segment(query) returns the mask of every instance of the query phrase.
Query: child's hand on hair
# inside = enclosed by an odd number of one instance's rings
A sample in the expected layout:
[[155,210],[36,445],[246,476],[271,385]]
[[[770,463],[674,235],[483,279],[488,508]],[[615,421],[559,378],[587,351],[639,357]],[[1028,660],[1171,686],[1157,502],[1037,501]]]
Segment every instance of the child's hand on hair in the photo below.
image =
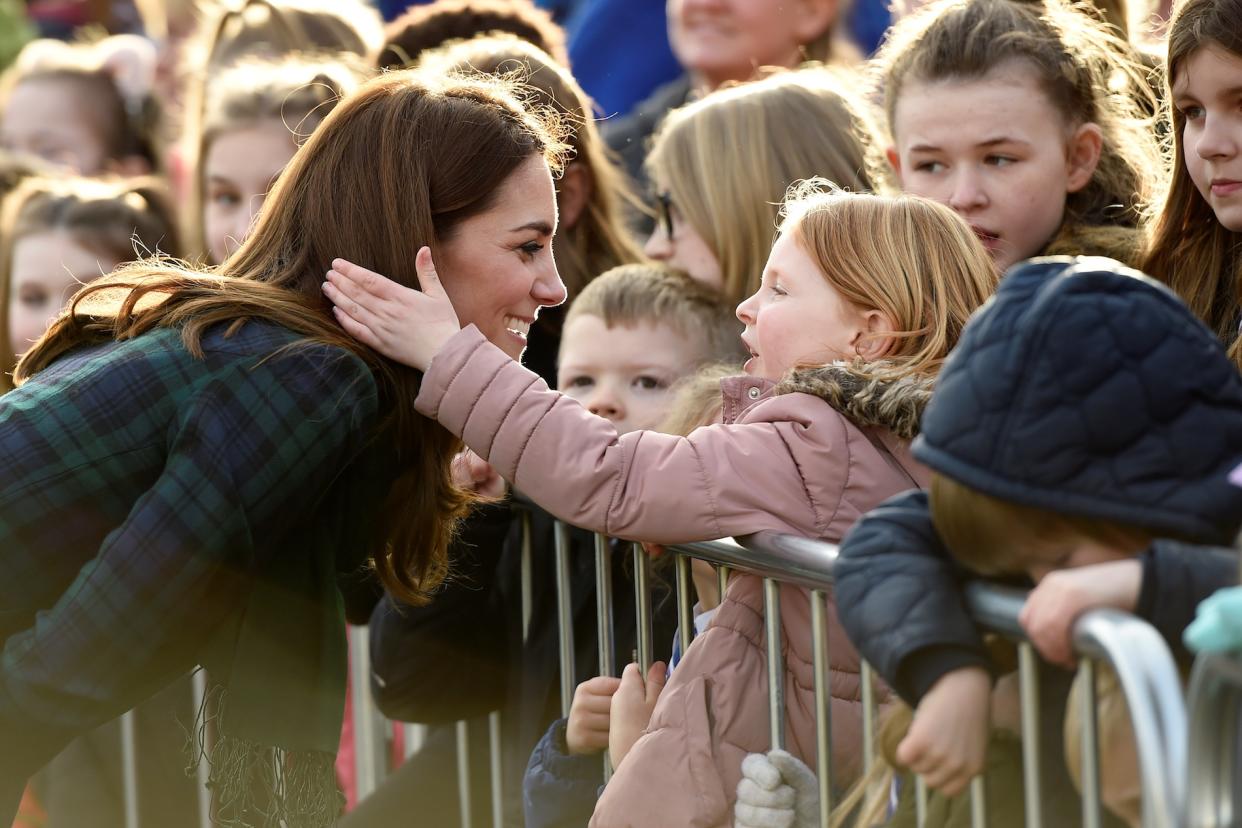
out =
[[1051,663],[1072,668],[1076,662],[1072,642],[1072,630],[1077,619],[1087,610],[1108,607],[1131,612],[1136,608],[1142,581],[1142,566],[1137,559],[1122,560],[1053,571],[1044,576],[1030,594],[1019,616],[1019,621],[1042,656]]
[[507,491],[507,484],[489,463],[470,450],[466,449],[454,456],[451,466],[453,482],[458,488],[472,492],[483,498],[495,500],[503,498]]
[[379,274],[342,259],[335,259],[323,285],[323,292],[333,304],[336,318],[348,333],[384,356],[424,372],[442,345],[461,328],[456,312],[441,284],[432,259],[430,248],[422,247],[416,256],[416,271],[422,292],[404,287]]
[[610,708],[613,697],[621,684],[621,679],[609,676],[599,676],[580,683],[575,690],[566,728],[566,742],[570,755],[595,754],[609,747],[610,721]]
[[619,687],[612,699],[608,747],[612,766],[617,769],[625,757],[647,728],[658,699],[666,681],[667,666],[661,662],[655,662],[649,667],[645,681],[636,663],[628,664],[623,673]]
[[901,765],[922,776],[928,786],[950,796],[962,792],[972,779],[983,771],[990,732],[991,681],[987,672],[978,666],[953,670],[941,677],[925,695],[916,710],[908,733],[898,746],[895,757]]

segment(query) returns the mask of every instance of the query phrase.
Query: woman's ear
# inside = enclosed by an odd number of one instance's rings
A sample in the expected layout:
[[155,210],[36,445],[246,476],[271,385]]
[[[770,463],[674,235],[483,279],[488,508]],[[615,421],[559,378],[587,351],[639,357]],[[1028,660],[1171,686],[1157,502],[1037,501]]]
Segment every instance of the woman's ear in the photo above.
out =
[[572,160],[566,167],[558,183],[559,230],[569,230],[573,228],[584,213],[592,195],[593,185],[589,171],[584,163]]
[[856,353],[865,361],[870,362],[885,358],[892,350],[896,343],[891,333],[894,329],[894,324],[888,314],[877,309],[862,312],[860,329],[856,335],[853,343]]
[[1067,193],[1079,192],[1089,184],[1100,161],[1103,145],[1103,134],[1100,126],[1092,121],[1079,126],[1070,137],[1067,148]]

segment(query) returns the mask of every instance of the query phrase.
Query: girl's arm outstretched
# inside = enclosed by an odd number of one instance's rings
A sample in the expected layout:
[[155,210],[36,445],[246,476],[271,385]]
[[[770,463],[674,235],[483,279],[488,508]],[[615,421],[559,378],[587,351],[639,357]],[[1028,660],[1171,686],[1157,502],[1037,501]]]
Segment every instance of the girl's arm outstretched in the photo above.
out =
[[[425,372],[417,402],[419,413],[438,420],[517,488],[554,515],[574,525],[622,538],[672,543],[740,535],[766,529],[822,535],[836,515],[849,471],[848,436],[841,416],[810,416],[804,395],[790,394],[759,401],[746,412],[744,424],[711,426],[681,437],[640,430],[620,436],[612,423],[585,410],[578,402],[557,392],[490,342],[472,325],[461,330],[426,249],[419,253],[418,270],[424,293],[404,288],[379,275],[337,259],[325,289],[347,331],[383,354]],[[819,498],[807,490],[799,466],[811,463],[814,469]]]

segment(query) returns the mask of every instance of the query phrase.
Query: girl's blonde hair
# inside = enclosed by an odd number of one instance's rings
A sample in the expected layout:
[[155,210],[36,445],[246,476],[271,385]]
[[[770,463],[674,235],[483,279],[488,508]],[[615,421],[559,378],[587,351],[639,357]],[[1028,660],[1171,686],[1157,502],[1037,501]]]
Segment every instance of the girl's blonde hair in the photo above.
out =
[[866,153],[879,148],[878,135],[865,102],[849,93],[841,75],[825,68],[781,72],[754,82],[720,89],[670,114],[656,136],[647,164],[650,179],[666,190],[673,209],[681,214],[714,252],[721,266],[726,300],[736,305],[755,291],[774,238],[781,200],[792,183],[817,175],[843,188],[856,191],[873,189]]
[[953,557],[967,569],[987,576],[1019,574],[1023,571],[1025,559],[1033,549],[1048,549],[1087,539],[1115,548],[1139,550],[1149,545],[1153,537],[1151,532],[1134,526],[1101,519],[1061,513],[1024,505],[986,494],[933,471],[929,492],[930,512],[936,531]]
[[328,115],[338,102],[361,85],[364,75],[363,65],[346,53],[320,58],[294,56],[275,60],[247,59],[226,70],[210,84],[199,124],[187,125],[187,135],[197,136],[191,155],[198,161],[190,166],[189,199],[184,211],[187,248],[194,256],[206,257],[203,202],[206,190],[204,162],[213,141],[221,134],[265,122],[280,122],[291,132],[291,140],[300,145]]
[[505,77],[524,85],[529,91],[529,104],[548,110],[566,127],[569,148],[568,165],[578,164],[585,171],[589,193],[584,210],[573,226],[558,230],[552,252],[571,301],[592,278],[615,267],[644,260],[625,224],[623,206],[638,204],[600,134],[593,117],[591,101],[569,72],[536,46],[511,35],[474,39],[430,54],[418,64],[421,70],[434,72],[469,71]]
[[1229,348],[1229,357],[1242,369],[1242,342],[1237,335],[1237,314],[1242,295],[1242,233],[1232,232],[1222,225],[1187,173],[1183,137],[1185,117],[1172,103],[1172,87],[1187,59],[1197,50],[1213,44],[1242,59],[1242,0],[1186,0],[1176,6],[1168,36],[1165,114],[1171,124],[1165,139],[1170,173],[1161,206],[1151,223],[1142,270],[1166,282]]
[[1017,63],[1033,70],[1044,93],[1071,128],[1088,123],[1097,123],[1103,134],[1102,154],[1091,181],[1083,189],[1066,197],[1066,220],[1084,224],[1138,226],[1158,182],[1159,156],[1151,119],[1144,114],[1155,110],[1151,87],[1131,45],[1089,5],[1069,5],[1060,0],[939,0],[902,19],[893,27],[875,61],[891,135],[898,99],[909,82],[974,81],[1005,65]]
[[893,338],[893,346],[884,356],[899,373],[934,374],[955,345],[970,315],[991,296],[998,280],[995,265],[970,228],[952,210],[927,199],[909,195],[887,196],[848,193],[819,178],[793,186],[784,206],[781,233],[791,233],[840,295],[857,307],[884,311],[895,328],[874,335]]
[[181,254],[173,209],[165,190],[157,179],[147,178],[112,181],[73,177],[28,179],[16,188],[4,201],[0,211],[0,392],[12,389],[11,373],[18,360],[9,339],[9,305],[12,286],[12,263],[15,245],[22,238],[34,233],[63,230],[79,245],[103,259],[125,262],[156,253],[176,256]]

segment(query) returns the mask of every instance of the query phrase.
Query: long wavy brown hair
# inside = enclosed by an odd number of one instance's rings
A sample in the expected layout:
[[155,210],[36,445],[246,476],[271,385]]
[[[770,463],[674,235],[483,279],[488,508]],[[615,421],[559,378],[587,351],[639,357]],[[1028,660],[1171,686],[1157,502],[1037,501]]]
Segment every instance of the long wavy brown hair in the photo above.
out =
[[386,275],[401,284],[416,288],[415,255],[424,244],[433,248],[452,238],[463,220],[488,210],[501,183],[530,156],[541,156],[558,166],[562,147],[549,122],[521,105],[510,85],[498,79],[436,77],[396,71],[370,81],[337,106],[294,157],[267,200],[251,235],[216,271],[200,272],[164,261],[141,261],[87,286],[17,367],[19,383],[79,344],[134,338],[155,328],[178,328],[188,352],[200,356],[202,334],[223,322],[235,328],[249,318],[269,320],[314,341],[350,351],[365,361],[374,373],[386,411],[376,435],[390,444],[402,470],[379,513],[386,547],[371,554],[382,583],[400,600],[421,603],[447,573],[447,549],[455,521],[465,512],[470,498],[452,484],[448,465],[459,444],[450,433],[414,410],[422,374],[383,358],[353,340],[335,322],[320,287],[333,259],[340,256]]
[[1231,360],[1242,369],[1242,342],[1237,338],[1239,303],[1242,299],[1242,234],[1225,229],[1191,179],[1186,166],[1183,138],[1186,117],[1174,106],[1172,88],[1187,59],[1200,48],[1214,44],[1242,58],[1242,0],[1186,0],[1175,8],[1168,36],[1165,114],[1172,126],[1165,138],[1170,174],[1159,211],[1151,222],[1142,270],[1167,283],[1228,347]]

